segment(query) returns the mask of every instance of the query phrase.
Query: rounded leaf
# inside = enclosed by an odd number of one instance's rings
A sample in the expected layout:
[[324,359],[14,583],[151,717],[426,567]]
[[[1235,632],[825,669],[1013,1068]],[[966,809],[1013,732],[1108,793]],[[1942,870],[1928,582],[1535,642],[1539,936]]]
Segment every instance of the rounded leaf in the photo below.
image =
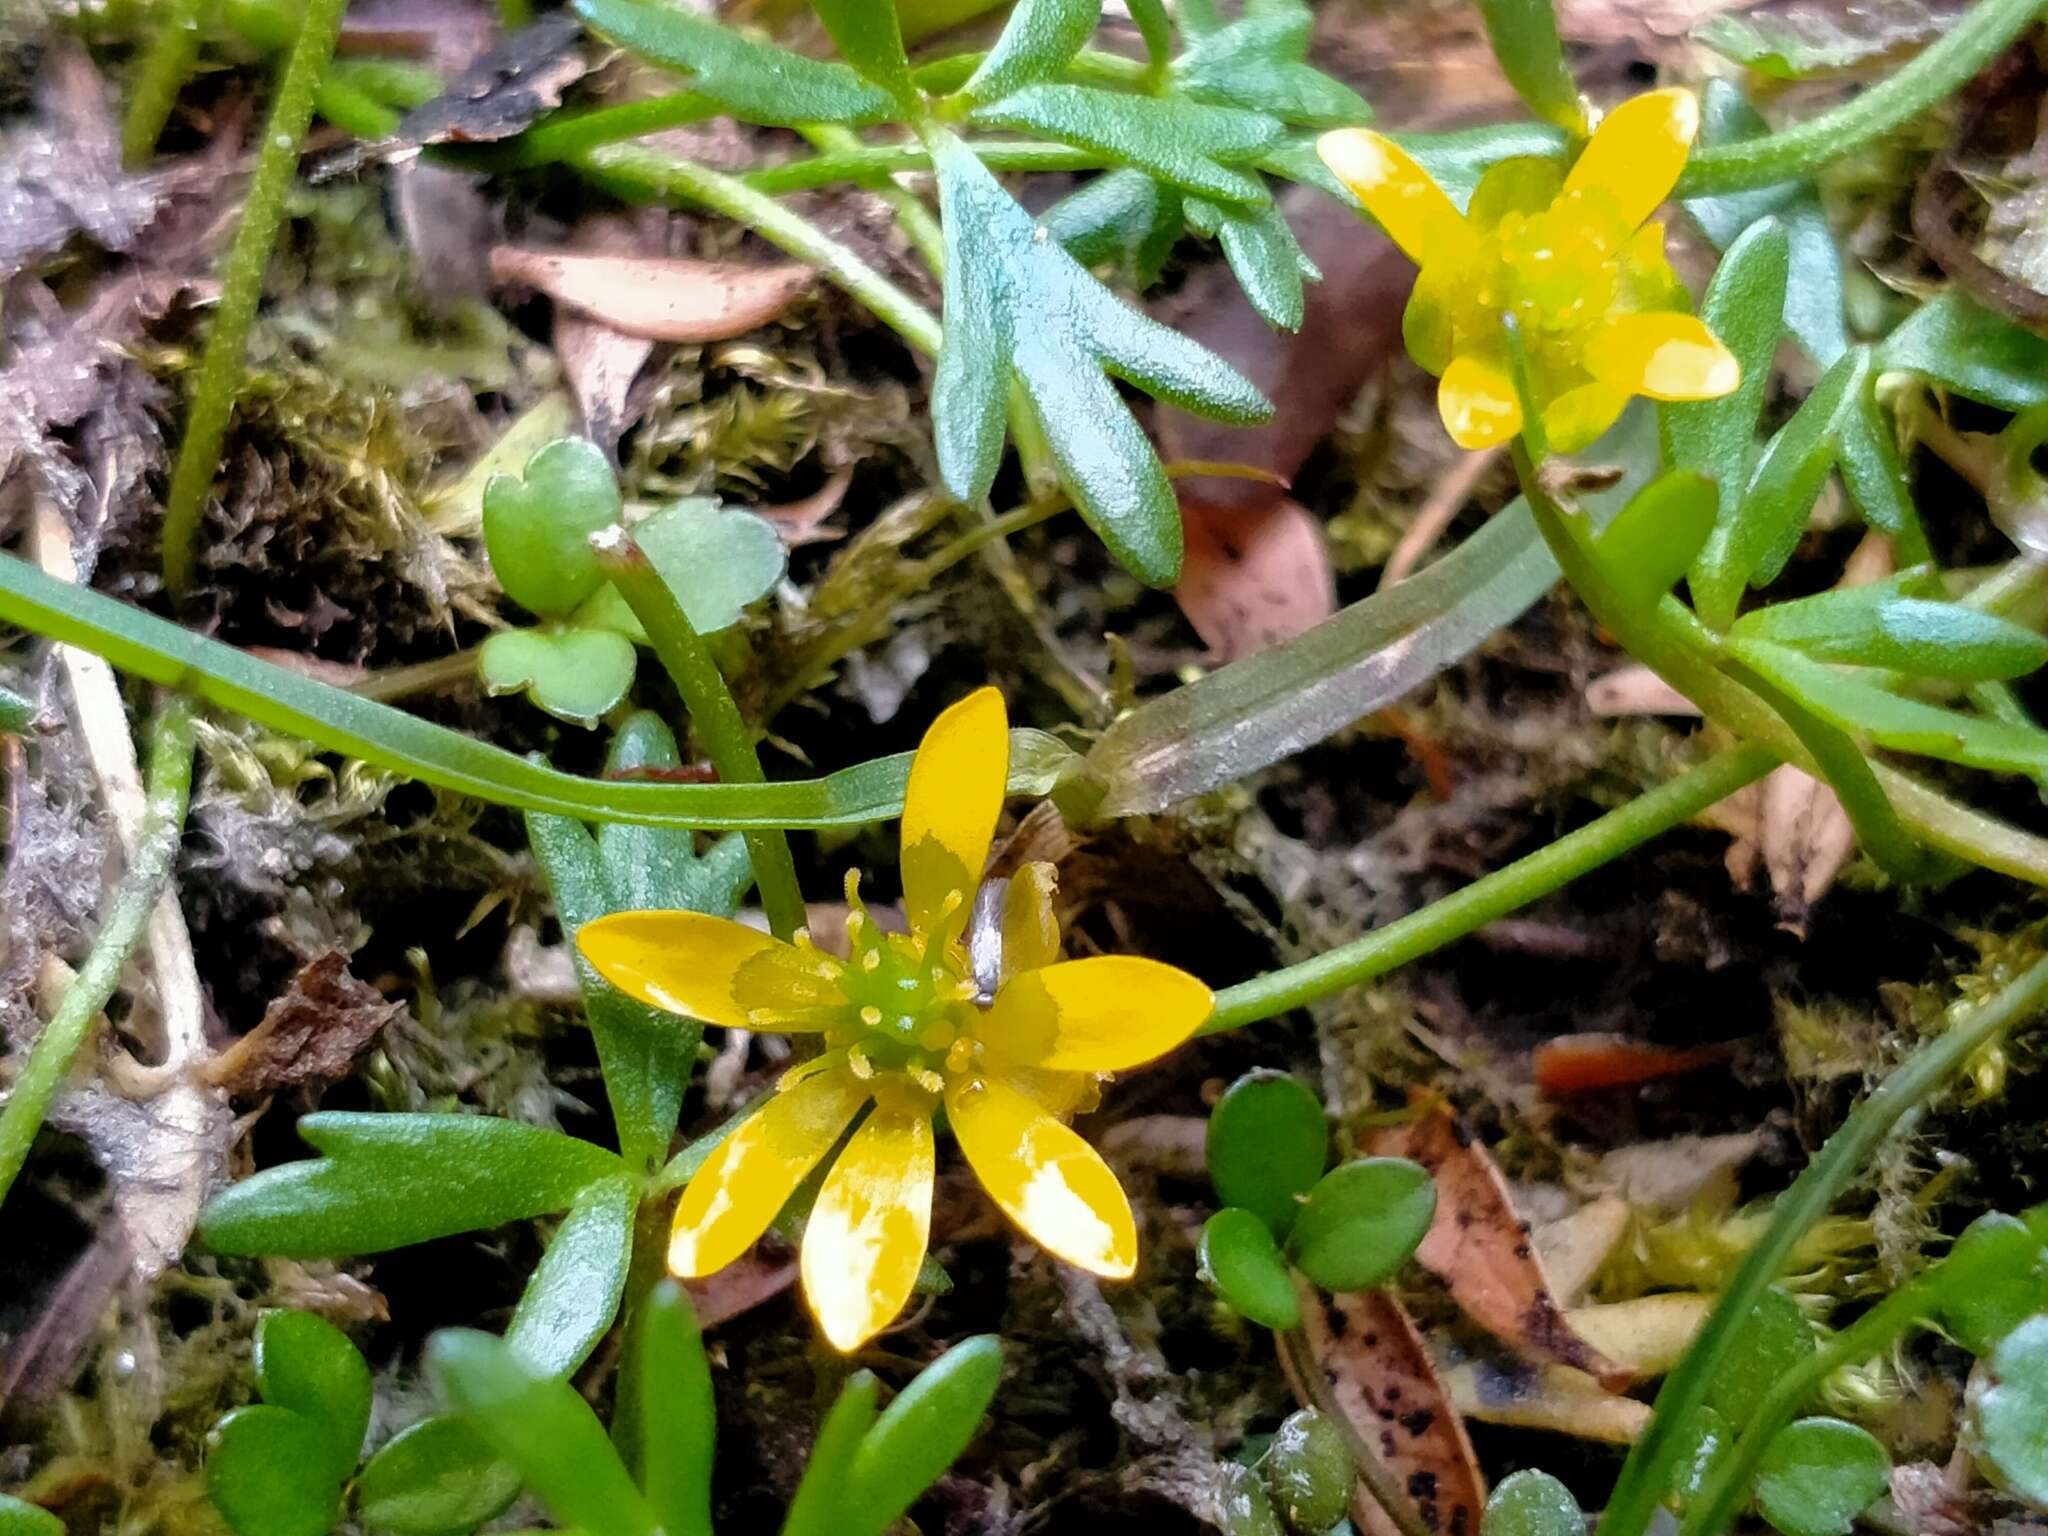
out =
[[1212,1111],[1207,1132],[1207,1162],[1216,1191],[1225,1205],[1245,1209],[1265,1223],[1277,1238],[1286,1236],[1302,1204],[1327,1165],[1328,1134],[1322,1106],[1308,1088],[1292,1075],[1274,1071],[1253,1071],[1233,1082]]
[[1200,1240],[1200,1260],[1203,1277],[1234,1311],[1275,1331],[1298,1327],[1301,1318],[1292,1273],[1268,1226],[1250,1211],[1230,1205],[1213,1215],[1205,1225]]
[[500,696],[525,691],[536,705],[558,718],[590,729],[625,696],[633,681],[638,659],[632,641],[611,629],[547,628],[503,630],[487,638],[479,654],[479,674],[489,694]]
[[371,1529],[400,1536],[440,1536],[471,1532],[503,1511],[518,1494],[522,1482],[517,1468],[496,1456],[473,1428],[453,1415],[435,1415],[414,1424],[389,1441],[364,1465],[355,1496],[358,1517]]
[[787,552],[781,536],[772,524],[750,512],[722,507],[714,498],[690,498],[671,504],[635,527],[635,540],[672,591],[696,631],[706,635],[732,626],[746,607],[770,591],[785,571]]
[[1217,1503],[1219,1529],[1227,1536],[1285,1536],[1285,1530],[1273,1508],[1264,1485],[1257,1473],[1245,1466],[1229,1462],[1222,1468],[1222,1481]]
[[1732,1425],[1743,1425],[1757,1402],[1776,1382],[1815,1351],[1813,1329],[1796,1302],[1784,1291],[1773,1287],[1760,1296],[1746,1323],[1716,1369],[1703,1401]]
[[1790,1425],[1773,1438],[1760,1462],[1755,1485],[1759,1507],[1772,1526],[1786,1536],[1846,1536],[1863,1510],[1884,1494],[1889,1485],[1891,1462],[1883,1447],[1867,1432],[1842,1420],[1810,1417]]
[[36,1505],[4,1494],[0,1494],[0,1536],[66,1536],[65,1526],[59,1518]]
[[1993,1352],[1989,1363],[1996,1383],[1981,1394],[1976,1405],[1975,1442],[1979,1460],[2005,1487],[2038,1506],[2048,1506],[2048,1316],[2036,1316],[2012,1330]]
[[318,1316],[307,1311],[283,1310],[267,1313],[259,1323],[255,1343],[255,1366],[263,1402],[295,1412],[320,1428],[328,1437],[332,1475],[337,1482],[354,1470],[368,1425],[372,1393],[371,1377],[364,1359],[344,1333]]
[[328,1536],[340,1513],[340,1479],[332,1473],[331,1441],[323,1427],[289,1409],[258,1404],[231,1412],[215,1429],[207,1467],[207,1489],[212,1502],[238,1536]]
[[589,534],[619,521],[622,505],[616,477],[605,453],[587,438],[563,438],[544,446],[528,460],[523,476],[499,475],[487,482],[483,497],[483,533],[494,573],[507,596],[538,615],[566,615],[593,592],[604,578],[588,542]]
[[1940,1267],[1942,1286],[1937,1311],[1942,1326],[1966,1349],[1978,1356],[1988,1355],[2013,1330],[2030,1317],[2048,1309],[2048,1250],[2027,1223],[2004,1213],[1986,1213],[1966,1229]]
[[1403,1158],[1367,1158],[1348,1162],[1331,1171],[1314,1187],[1294,1226],[1288,1245],[1297,1266],[1317,1284],[1331,1291],[1367,1290],[1383,1285],[1408,1261],[1428,1231],[1436,1210],[1436,1191],[1428,1170]]
[[1315,1409],[1303,1409],[1288,1417],[1275,1434],[1262,1468],[1269,1494],[1282,1515],[1298,1532],[1324,1533],[1344,1516],[1350,1504],[1355,1468],[1342,1432]]
[[1549,1474],[1529,1468],[1512,1474],[1497,1484],[1487,1502],[1482,1523],[1482,1536],[1585,1536],[1586,1521],[1575,1498],[1563,1484]]

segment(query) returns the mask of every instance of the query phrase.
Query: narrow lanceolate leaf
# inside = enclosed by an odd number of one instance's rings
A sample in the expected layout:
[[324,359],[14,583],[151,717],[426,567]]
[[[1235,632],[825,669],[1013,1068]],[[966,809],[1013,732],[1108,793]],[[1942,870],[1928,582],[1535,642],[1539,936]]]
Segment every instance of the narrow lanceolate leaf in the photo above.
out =
[[1189,221],[1204,234],[1217,238],[1233,272],[1252,306],[1271,326],[1298,331],[1305,314],[1304,281],[1320,281],[1321,273],[1301,248],[1279,207],[1271,205],[1248,210],[1191,197],[1186,204]]
[[[1306,6],[1289,3],[1247,8],[1239,20],[1201,36],[1174,62],[1173,75],[1177,91],[1193,100],[1263,112],[1297,128],[1321,129],[1361,125],[1372,120],[1371,106],[1357,92],[1307,63],[1314,17]],[[1183,28],[1192,36],[1185,5],[1182,9]]]
[[680,8],[634,0],[576,0],[575,10],[592,29],[636,55],[684,74],[692,88],[740,119],[764,125],[791,126],[812,123],[871,124],[888,118],[897,107],[889,94],[866,81],[847,64],[814,60],[772,45],[753,41],[724,25]]
[[1882,369],[1915,371],[1957,394],[2006,410],[2018,411],[2048,400],[2048,341],[1988,310],[1953,288],[1922,306],[1881,345],[1879,359]]
[[1493,51],[1508,81],[1535,114],[1569,133],[1583,133],[1586,124],[1578,89],[1565,60],[1552,0],[1480,0],[1480,7]]
[[1101,0],[1019,0],[995,45],[958,93],[972,105],[995,101],[1024,86],[1054,79],[1094,33],[1100,18]]
[[1261,420],[1272,410],[1258,390],[1213,354],[1124,305],[1049,238],[959,140],[941,133],[932,140],[946,234],[945,339],[936,374],[933,411],[941,471],[950,490],[966,501],[985,496],[1000,463],[1008,385],[1015,379],[1029,395],[1078,509],[1123,565],[1149,584],[1169,586],[1179,574],[1182,546],[1178,507],[1156,453],[1104,373],[1200,414],[1243,423]]
[[561,1224],[520,1299],[505,1339],[531,1367],[550,1375],[566,1376],[580,1366],[612,1323],[624,1286],[632,1248],[632,1227],[639,1189],[632,1178],[623,1175],[594,1184],[581,1193]]
[[976,126],[1029,132],[1096,152],[1147,171],[1185,190],[1233,203],[1262,204],[1270,197],[1260,177],[1242,168],[1281,138],[1285,125],[1264,113],[1176,98],[1141,97],[1084,85],[1049,83],[1028,86],[976,110],[968,120]]
[[869,81],[887,92],[906,116],[913,116],[919,111],[920,95],[912,79],[894,0],[813,0],[813,6],[838,48],[843,59]]
[[1693,470],[1716,482],[1719,520],[1732,519],[1745,486],[1761,408],[1771,380],[1773,354],[1783,327],[1782,315],[1789,270],[1790,241],[1782,223],[1767,217],[1750,225],[1727,249],[1703,298],[1700,317],[1739,360],[1742,381],[1734,392],[1714,400],[1666,403],[1659,409],[1665,457],[1669,468]]
[[1716,493],[1712,482],[1692,469],[1674,469],[1637,493],[1595,544],[1596,556],[1609,580],[1636,605],[1654,606],[1690,566],[1715,523]]
[[2032,631],[2003,618],[1939,598],[1939,579],[1923,566],[1865,586],[1832,590],[1803,599],[1769,605],[1744,616],[1731,627],[1730,635],[1787,646],[1817,660],[1884,668],[1914,675],[1968,682],[1997,681],[2023,676],[2048,663],[2048,642]]
[[210,1204],[200,1219],[200,1236],[215,1252],[292,1257],[324,1257],[375,1252],[565,1209],[593,1182],[620,1173],[620,1159],[600,1147],[539,1127],[481,1115],[317,1112],[298,1121],[299,1134],[324,1156],[267,1169],[229,1189]]
[[881,1536],[963,1452],[979,1430],[1002,1375],[1001,1343],[995,1336],[984,1335],[961,1341],[935,1360],[905,1387],[862,1437],[847,1469],[845,1488],[850,1502],[841,1536]]

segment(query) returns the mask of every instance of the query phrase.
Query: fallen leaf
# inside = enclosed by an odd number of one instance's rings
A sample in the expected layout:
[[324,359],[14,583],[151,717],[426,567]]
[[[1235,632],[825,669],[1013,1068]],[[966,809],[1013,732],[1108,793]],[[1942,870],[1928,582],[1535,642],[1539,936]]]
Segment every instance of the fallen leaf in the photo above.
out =
[[586,434],[610,456],[615,457],[620,439],[631,423],[627,415],[627,403],[632,386],[653,351],[655,342],[625,333],[564,303],[554,310],[551,344],[582,416]]
[[[1487,1490],[1462,1420],[1439,1378],[1422,1338],[1400,1304],[1384,1290],[1326,1297],[1303,1288],[1302,1331],[1311,1360],[1301,1363],[1283,1349],[1281,1358],[1298,1402],[1311,1407],[1326,1395],[1399,1485],[1407,1489],[1430,1531],[1471,1536],[1479,1531]],[[1396,1526],[1362,1486],[1353,1498],[1353,1519],[1362,1536],[1399,1536]],[[1300,1375],[1304,1368],[1321,1370],[1328,1392],[1317,1392]]]
[[1715,1297],[1699,1292],[1673,1291],[1612,1303],[1575,1308],[1567,1315],[1575,1331],[1611,1358],[1627,1363],[1641,1376],[1661,1375],[1670,1370],[1688,1347],[1713,1306]]
[[1480,1422],[1519,1428],[1537,1429],[1585,1440],[1615,1444],[1632,1444],[1650,1419],[1649,1405],[1608,1391],[1587,1374],[1564,1366],[1508,1361],[1468,1360],[1446,1365],[1441,1372],[1445,1389],[1457,1413]]
[[1532,1061],[1536,1084],[1543,1095],[1555,1097],[1641,1084],[1706,1068],[1727,1061],[1733,1047],[1721,1044],[1682,1049],[1660,1047],[1623,1035],[1601,1032],[1584,1032],[1555,1037],[1534,1049]]
[[1217,482],[1184,482],[1178,491],[1185,541],[1182,575],[1174,594],[1185,615],[1219,662],[1228,662],[1296,636],[1335,612],[1335,585],[1320,525],[1314,515],[1284,495],[1259,507],[1214,503],[1201,487]]
[[1783,765],[1767,776],[1762,785],[1760,848],[1783,925],[1803,936],[1810,908],[1828,890],[1857,847],[1852,823],[1832,787],[1795,767]]
[[580,46],[581,23],[567,10],[555,12],[508,36],[448,82],[442,94],[406,114],[395,137],[406,148],[442,143],[492,142],[516,135],[560,103],[563,92],[588,72],[589,66]]
[[1568,1215],[1538,1226],[1531,1234],[1560,1305],[1572,1307],[1585,1295],[1594,1278],[1627,1232],[1633,1215],[1627,1202],[1607,1194],[1590,1201]]
[[1675,1215],[1687,1211],[1711,1189],[1725,1192],[1724,1204],[1733,1202],[1736,1172],[1756,1154],[1763,1142],[1756,1132],[1739,1132],[1710,1137],[1684,1136],[1659,1141],[1633,1143],[1606,1153],[1599,1164],[1599,1176],[1614,1194],[1640,1210]]
[[215,1056],[203,1071],[207,1080],[238,1098],[253,1098],[287,1087],[334,1081],[348,1075],[359,1052],[405,1010],[348,972],[348,955],[332,948],[307,963],[293,978],[284,994],[271,1003],[257,1027]]
[[685,1282],[701,1328],[709,1330],[758,1307],[789,1289],[799,1275],[796,1262],[768,1260],[751,1250],[710,1277]]
[[1531,1238],[1529,1224],[1518,1215],[1491,1155],[1461,1127],[1451,1109],[1440,1105],[1425,1109],[1408,1124],[1383,1128],[1368,1138],[1367,1148],[1373,1155],[1408,1157],[1428,1168],[1437,1182],[1437,1214],[1417,1253],[1420,1262],[1443,1280],[1457,1304],[1472,1319],[1526,1356],[1547,1359],[1582,1370],[1613,1391],[1626,1385],[1634,1373],[1602,1355],[1573,1332],[1555,1295]]
[[1698,717],[1699,707],[1649,668],[1638,664],[1621,667],[1591,680],[1584,690],[1585,703],[1593,713],[1602,717],[1652,715]]
[[534,250],[502,245],[491,252],[491,270],[498,281],[525,283],[627,335],[668,342],[706,342],[735,338],[768,322],[815,280],[814,270],[801,264],[752,265],[670,258]]

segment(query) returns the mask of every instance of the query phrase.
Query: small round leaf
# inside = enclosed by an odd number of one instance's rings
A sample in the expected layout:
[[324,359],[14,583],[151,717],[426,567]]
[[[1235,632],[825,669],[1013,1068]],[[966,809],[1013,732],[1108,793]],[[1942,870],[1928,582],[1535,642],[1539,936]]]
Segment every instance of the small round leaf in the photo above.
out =
[[2048,1310],[2048,1251],[2027,1223],[2009,1215],[1991,1212],[1974,1221],[1962,1234],[1938,1270],[1942,1287],[1937,1311],[1942,1325],[1963,1347],[1979,1357],[1990,1354],[2006,1335],[2032,1315]]
[[1230,1307],[1251,1320],[1276,1331],[1297,1327],[1301,1319],[1292,1273],[1266,1224],[1247,1210],[1232,1206],[1219,1211],[1206,1222],[1200,1241],[1200,1260],[1203,1276]]
[[1891,1470],[1890,1459],[1881,1445],[1867,1432],[1842,1420],[1810,1417],[1791,1424],[1772,1439],[1759,1465],[1755,1486],[1759,1505],[1767,1521],[1785,1536],[1847,1536],[1859,1515],[1887,1491]]
[[488,692],[498,696],[525,691],[536,705],[563,720],[590,729],[623,698],[632,683],[638,661],[634,646],[625,636],[606,629],[546,628],[505,630],[488,637],[479,654],[479,672]]
[[1350,1504],[1355,1468],[1341,1431],[1314,1409],[1304,1409],[1290,1416],[1275,1434],[1262,1468],[1272,1501],[1294,1530],[1310,1533],[1325,1533],[1343,1517]]
[[66,1536],[66,1528],[59,1518],[38,1506],[4,1494],[0,1494],[0,1536]]
[[371,1375],[363,1358],[343,1332],[311,1312],[283,1309],[265,1314],[257,1328],[254,1361],[264,1403],[293,1411],[322,1429],[329,1436],[331,1475],[338,1482],[354,1470],[368,1425],[372,1393]]
[[1294,1225],[1288,1247],[1298,1267],[1324,1289],[1341,1292],[1371,1289],[1384,1284],[1407,1262],[1429,1230],[1436,1208],[1436,1191],[1429,1172],[1413,1161],[1399,1158],[1367,1158],[1348,1162],[1331,1171],[1315,1186]]
[[1216,1191],[1224,1204],[1248,1210],[1266,1224],[1276,1237],[1284,1237],[1298,1214],[1301,1201],[1314,1186],[1327,1164],[1327,1131],[1322,1105],[1296,1077],[1278,1071],[1253,1071],[1234,1082],[1212,1111],[1207,1132],[1207,1160]]
[[1717,1369],[1705,1397],[1705,1404],[1717,1410],[1731,1425],[1745,1423],[1752,1408],[1777,1381],[1815,1351],[1813,1329],[1796,1302],[1785,1292],[1772,1287],[1762,1295]]
[[684,498],[652,515],[634,529],[635,540],[670,588],[696,631],[705,635],[731,627],[747,606],[770,591],[785,571],[787,554],[781,535],[767,520],[744,510],[722,507],[714,498]]
[[231,1412],[216,1428],[207,1466],[207,1487],[212,1502],[238,1536],[328,1536],[340,1513],[340,1479],[332,1474],[331,1442],[323,1427],[289,1409],[258,1404]]
[[622,503],[614,471],[602,450],[585,438],[563,438],[544,446],[528,460],[523,477],[495,475],[485,487],[482,512],[483,530],[492,567],[504,591],[523,607],[543,616],[564,616],[595,591],[603,578],[588,535],[619,520]]
[[1481,1525],[1482,1536],[1585,1536],[1586,1521],[1575,1498],[1563,1484],[1547,1473],[1529,1468],[1512,1474],[1497,1484],[1487,1502]]
[[1990,1355],[1990,1368],[1996,1383],[1981,1394],[1976,1405],[1975,1441],[1979,1460],[2006,1488],[2038,1506],[2048,1507],[2048,1316],[2036,1316],[2012,1330]]
[[1224,1536],[1286,1536],[1285,1530],[1273,1508],[1263,1483],[1253,1469],[1229,1462],[1222,1468],[1222,1481],[1218,1501],[1218,1525]]
[[473,1531],[508,1507],[521,1489],[519,1470],[498,1457],[467,1423],[453,1416],[437,1415],[415,1423],[386,1444],[364,1465],[356,1491],[357,1513],[367,1527],[399,1536],[446,1536]]

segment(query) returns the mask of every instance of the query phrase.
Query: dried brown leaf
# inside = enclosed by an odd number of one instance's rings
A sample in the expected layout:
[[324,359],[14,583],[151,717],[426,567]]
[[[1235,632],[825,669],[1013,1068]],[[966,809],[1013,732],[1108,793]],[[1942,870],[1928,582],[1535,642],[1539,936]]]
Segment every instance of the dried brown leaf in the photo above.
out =
[[1220,662],[1228,662],[1296,636],[1335,612],[1335,585],[1320,525],[1304,507],[1282,495],[1258,507],[1212,501],[1199,485],[1189,484],[1179,494],[1186,545],[1182,575],[1174,594],[1189,621]]
[[589,65],[580,46],[581,24],[567,10],[553,13],[508,36],[450,81],[442,94],[405,115],[396,137],[402,146],[497,141],[519,133],[560,103],[564,91],[587,73]]
[[850,466],[838,471],[809,496],[784,504],[758,506],[755,510],[774,524],[786,545],[793,547],[813,543],[834,541],[844,537],[843,531],[823,528],[822,524],[839,509],[851,484],[853,472]]
[[491,252],[491,269],[498,281],[525,283],[627,335],[668,342],[707,342],[735,338],[768,322],[815,280],[814,270],[801,264],[752,265],[673,258],[574,253],[501,246]]
[[1501,1175],[1488,1152],[1465,1131],[1449,1108],[1439,1105],[1423,1109],[1410,1123],[1381,1129],[1367,1140],[1372,1154],[1410,1158],[1427,1168],[1435,1179],[1438,1198],[1436,1217],[1416,1257],[1445,1284],[1464,1313],[1527,1357],[1554,1361],[1583,1371],[1614,1391],[1627,1384],[1633,1373],[1599,1353],[1571,1329],[1530,1236],[1530,1225],[1517,1214]]
[[1651,1413],[1649,1406],[1633,1398],[1610,1393],[1584,1373],[1562,1366],[1465,1360],[1447,1366],[1442,1374],[1446,1390],[1458,1413],[1484,1423],[1540,1430],[1602,1443],[1630,1444],[1639,1436]]
[[284,994],[272,1002],[258,1026],[212,1059],[205,1071],[206,1079],[237,1097],[252,1098],[287,1087],[334,1081],[348,1075],[359,1052],[404,1009],[349,973],[347,954],[334,948],[315,957],[296,974]]

